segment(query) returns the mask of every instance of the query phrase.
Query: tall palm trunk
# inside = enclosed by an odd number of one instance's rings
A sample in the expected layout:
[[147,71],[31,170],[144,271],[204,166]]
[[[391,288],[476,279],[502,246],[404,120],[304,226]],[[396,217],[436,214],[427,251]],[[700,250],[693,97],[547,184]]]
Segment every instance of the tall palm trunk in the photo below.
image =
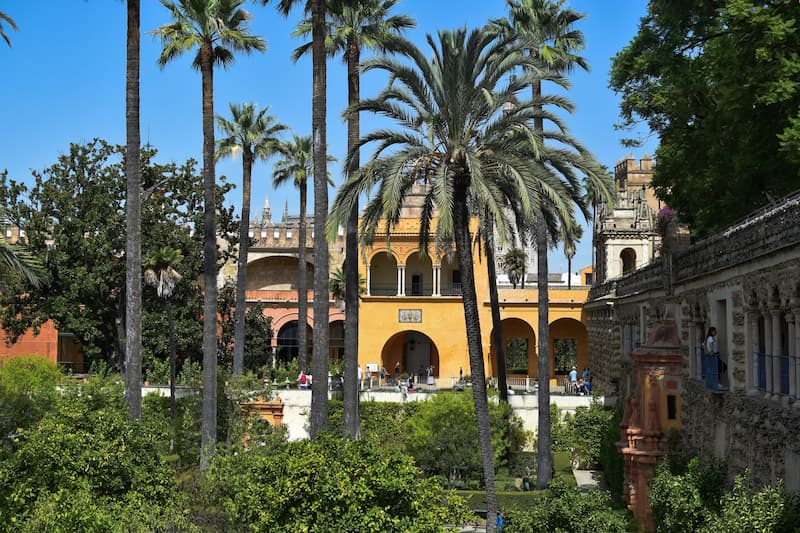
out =
[[176,422],[176,397],[175,393],[176,387],[176,343],[174,323],[174,314],[171,300],[168,298],[166,302],[168,321],[169,353],[170,389],[170,419],[171,423],[170,442],[170,453],[174,448],[174,441]]
[[462,284],[462,290],[473,396],[475,406],[478,433],[486,493],[487,509],[487,531],[493,531],[497,513],[495,481],[494,461],[490,430],[481,334],[474,277],[472,253],[469,225],[470,218],[467,199],[468,177],[456,177],[453,196],[453,221],[456,250]]
[[305,180],[300,187],[300,217],[299,221],[300,225],[298,233],[299,240],[298,257],[299,266],[298,279],[298,325],[297,329],[298,341],[298,363],[301,370],[306,373],[308,366],[308,358],[307,337],[308,309],[307,264],[306,255],[307,247],[306,243],[307,239],[307,227],[306,223],[307,201],[307,183]]
[[314,289],[313,367],[312,398],[310,433],[312,439],[328,427],[328,375],[329,363],[328,359],[329,331],[329,256],[325,230],[328,207],[327,185],[326,106],[326,58],[325,41],[327,30],[325,18],[325,0],[312,0],[312,68],[313,72],[312,119],[313,160],[314,168]]
[[215,202],[214,134],[213,85],[213,52],[211,43],[206,41],[200,47],[200,65],[202,80],[203,175],[204,219],[204,248],[203,271],[204,280],[203,329],[203,390],[200,469],[204,470],[208,467],[213,456],[216,442],[217,350],[217,304]]
[[126,100],[126,245],[126,265],[125,360],[126,394],[129,406],[129,414],[132,419],[141,419],[142,393],[141,385],[142,373],[142,310],[141,207],[140,148],[140,0],[127,0]]
[[[538,435],[537,466],[537,490],[546,488],[553,476],[553,461],[551,451],[552,445],[550,411],[550,393],[549,312],[547,238],[547,226],[543,214],[536,219],[535,230],[535,237],[537,257],[538,311]],[[535,105],[534,129],[539,134],[542,142],[544,129],[541,105]],[[532,85],[533,101],[540,102],[541,92],[541,82],[537,81]]]
[[249,243],[250,204],[251,196],[251,176],[254,156],[249,150],[245,148],[242,155],[243,167],[243,188],[241,219],[240,225],[235,310],[234,331],[233,376],[242,375],[244,367],[244,355],[246,308],[246,290],[247,262]]
[[489,291],[493,333],[492,342],[495,348],[495,352],[499,393],[500,400],[508,404],[508,393],[506,369],[506,360],[503,342],[502,327],[502,321],[500,315],[495,259],[494,236],[493,223],[489,220],[487,212],[487,221],[485,229],[485,247],[487,263],[487,272],[489,284]]
[[[357,198],[348,216],[346,231],[346,250],[344,267],[345,273],[345,381],[343,395],[344,423],[344,435],[353,438],[359,438],[360,433],[358,365],[359,287],[358,264],[358,203]],[[348,103],[351,107],[360,100],[360,79],[358,69],[360,58],[359,45],[351,40],[348,44],[347,53]],[[355,111],[348,116],[348,154],[352,152],[358,144],[360,125],[359,113]],[[350,160],[351,164],[348,170],[348,176],[357,171],[360,165],[358,153],[353,153]]]

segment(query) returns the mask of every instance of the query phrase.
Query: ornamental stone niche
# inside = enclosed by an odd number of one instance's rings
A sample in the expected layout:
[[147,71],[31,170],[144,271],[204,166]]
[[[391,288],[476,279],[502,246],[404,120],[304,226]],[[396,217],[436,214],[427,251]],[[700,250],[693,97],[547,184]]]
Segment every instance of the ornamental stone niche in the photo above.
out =
[[616,444],[624,458],[624,476],[623,495],[628,507],[636,517],[641,531],[655,531],[654,523],[649,501],[649,491],[656,464],[666,452],[667,437],[671,431],[681,431],[681,392],[682,388],[681,373],[682,356],[677,326],[674,320],[663,320],[653,331],[645,344],[631,353],[634,381],[631,394],[626,397],[623,418],[621,425],[621,440]]

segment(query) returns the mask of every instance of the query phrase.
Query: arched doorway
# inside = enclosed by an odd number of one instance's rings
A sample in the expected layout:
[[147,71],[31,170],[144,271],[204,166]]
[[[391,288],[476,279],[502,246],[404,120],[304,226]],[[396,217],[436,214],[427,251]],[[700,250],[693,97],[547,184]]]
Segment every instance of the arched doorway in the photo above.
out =
[[344,320],[337,320],[329,323],[329,359],[331,362],[336,361],[342,361],[344,356],[345,338]]
[[[538,375],[538,369],[536,357],[536,336],[532,327],[522,319],[514,318],[509,318],[502,321],[503,344],[506,361],[506,375],[534,376]],[[498,376],[496,346],[492,345],[490,351],[491,367],[493,376]]]
[[[277,335],[277,344],[275,349],[276,359],[276,363],[280,363],[285,364],[297,358],[298,356],[298,320],[293,320],[282,326]],[[307,346],[307,360],[310,360],[312,343],[311,341],[313,333],[311,327],[306,324]]]
[[431,296],[433,292],[433,286],[432,263],[430,256],[424,256],[418,252],[409,256],[406,261],[405,277],[406,295],[411,296]]
[[622,250],[620,254],[620,258],[622,263],[622,273],[624,274],[635,270],[636,266],[636,253],[634,249],[629,247]]
[[420,373],[425,376],[428,367],[433,367],[433,376],[439,376],[439,354],[435,343],[426,335],[418,331],[409,330],[397,333],[388,339],[384,345],[381,355],[381,361],[388,374],[394,376],[399,363],[399,370],[401,374],[413,374],[419,378]]
[[566,376],[574,365],[578,371],[579,378],[583,369],[589,367],[588,356],[588,335],[584,324],[577,320],[570,318],[562,318],[550,323],[550,337],[551,367],[555,376]]

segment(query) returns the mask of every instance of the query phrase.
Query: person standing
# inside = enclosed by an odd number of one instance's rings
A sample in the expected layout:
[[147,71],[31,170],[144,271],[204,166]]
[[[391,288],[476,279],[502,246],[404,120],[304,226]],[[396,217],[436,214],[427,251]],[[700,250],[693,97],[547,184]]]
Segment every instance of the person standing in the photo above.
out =
[[570,373],[569,371],[570,392],[577,394],[578,392],[578,387],[577,383],[578,377],[577,371],[575,366],[572,366]]
[[719,355],[718,343],[717,338],[717,332],[716,328],[712,326],[708,330],[707,334],[704,348],[706,355],[710,356],[715,355]]
[[399,361],[398,361],[395,366],[394,371],[394,375],[395,383],[399,383],[400,381],[400,374],[401,366]]
[[371,390],[372,380],[372,373],[370,368],[367,364],[366,369],[366,374],[367,386],[368,390]]

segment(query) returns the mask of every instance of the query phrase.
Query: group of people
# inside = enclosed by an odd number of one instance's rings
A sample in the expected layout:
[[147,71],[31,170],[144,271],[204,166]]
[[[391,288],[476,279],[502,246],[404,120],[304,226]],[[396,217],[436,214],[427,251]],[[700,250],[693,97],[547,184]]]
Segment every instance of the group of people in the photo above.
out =
[[572,366],[569,376],[569,392],[577,395],[586,396],[591,395],[592,379],[591,373],[588,367],[584,368],[579,379],[577,370],[575,366]]

